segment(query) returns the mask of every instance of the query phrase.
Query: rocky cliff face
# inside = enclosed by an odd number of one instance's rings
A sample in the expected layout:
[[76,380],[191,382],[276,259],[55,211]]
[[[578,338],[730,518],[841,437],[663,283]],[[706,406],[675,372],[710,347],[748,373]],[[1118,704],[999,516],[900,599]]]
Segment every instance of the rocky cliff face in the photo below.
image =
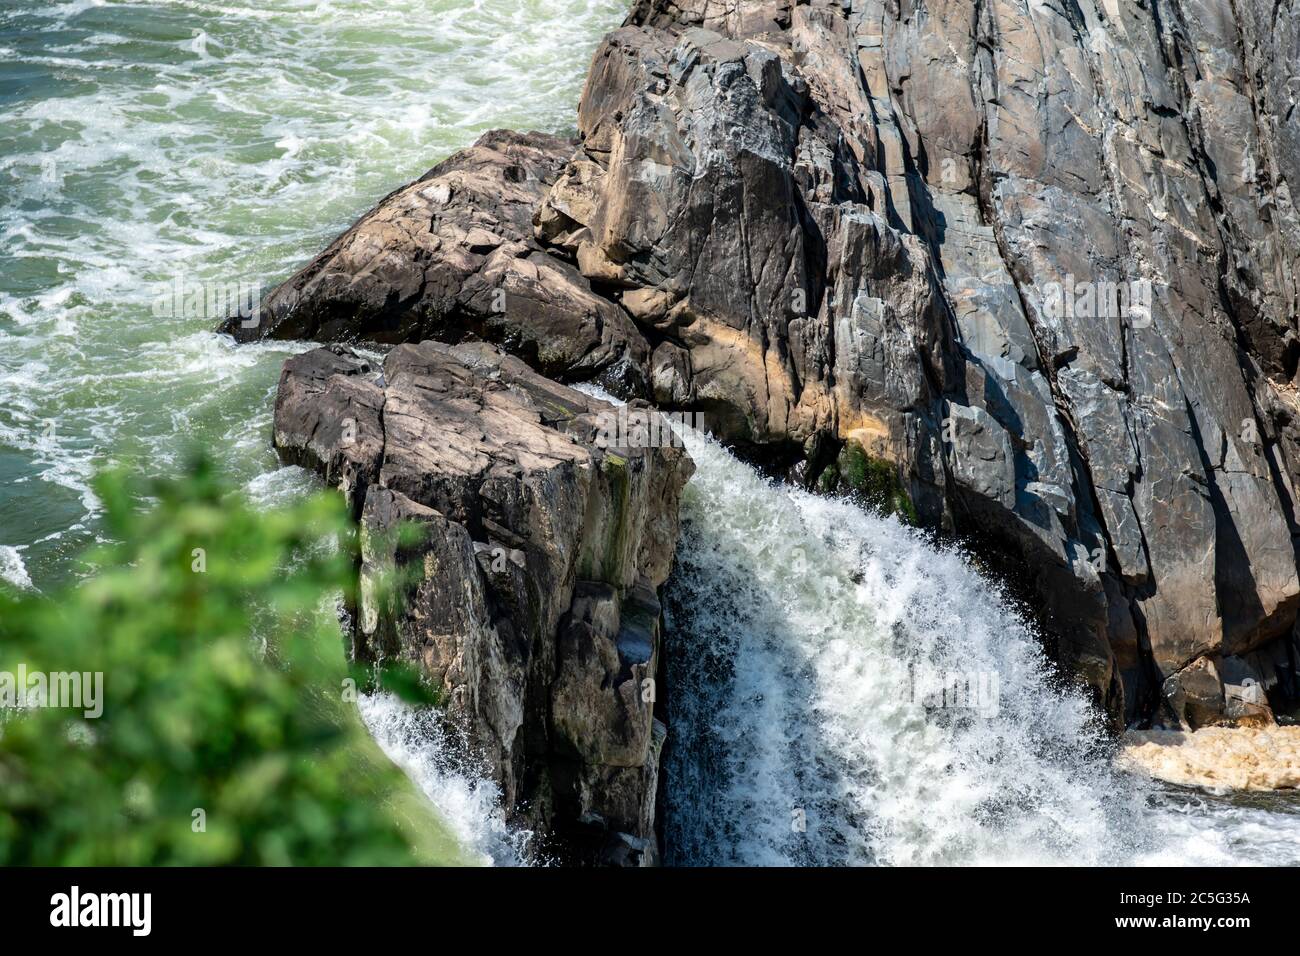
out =
[[[275,444],[283,459],[312,468],[343,491],[360,523],[362,555],[354,653],[359,658],[416,661],[444,695],[448,713],[468,730],[471,746],[491,762],[508,808],[560,840],[561,850],[589,861],[647,863],[655,860],[655,791],[664,728],[654,714],[661,613],[656,592],[668,576],[678,531],[678,499],[694,465],[678,446],[619,445],[618,416],[609,405],[540,377],[519,361],[483,344],[452,347],[431,343],[398,346],[378,367],[346,348],[319,349],[290,360],[284,368],[275,413]],[[378,584],[401,569],[415,573],[396,601]],[[414,543],[397,536],[404,524],[422,531]]]
[[832,489],[872,479],[900,509],[1014,560],[1062,657],[1086,679],[1115,720],[1213,721],[1260,718],[1263,691],[1296,697],[1297,533],[1294,476],[1300,472],[1300,418],[1294,381],[1300,356],[1300,222],[1289,186],[1300,174],[1300,20],[1287,0],[1266,7],[1229,0],[1079,1],[1056,6],[997,0],[747,2],[642,0],[597,52],[580,108],[575,147],[546,137],[494,134],[388,199],[272,297],[259,327],[240,334],[413,341],[487,338],[562,381],[595,378],[627,394],[704,412],[723,437],[795,466],[793,477]]

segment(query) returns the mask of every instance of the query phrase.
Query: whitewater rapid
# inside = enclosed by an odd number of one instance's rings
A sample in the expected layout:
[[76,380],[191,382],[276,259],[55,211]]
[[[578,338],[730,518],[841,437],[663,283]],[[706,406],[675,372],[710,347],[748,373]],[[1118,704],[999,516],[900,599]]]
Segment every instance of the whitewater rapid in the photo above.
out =
[[[195,444],[212,451],[226,477],[268,508],[320,487],[305,470],[281,467],[269,443],[274,396],[282,362],[311,343],[277,342],[241,346],[211,332],[220,316],[156,314],[157,295],[175,281],[270,284],[291,274],[381,197],[496,126],[571,134],[582,84],[596,43],[626,15],[626,0],[3,0],[0,11],[0,172],[0,536],[0,590],[52,591],[85,571],[77,557],[105,534],[92,476],[110,462],[132,462],[151,475],[172,472]],[[474,855],[500,864],[515,861],[523,834],[504,833],[492,786],[450,750],[426,719],[373,700],[366,712],[379,742],[396,753]]]
[[0,7],[0,263],[0,548],[0,586],[51,589],[78,572],[77,556],[103,532],[92,476],[110,462],[133,462],[155,474],[173,470],[196,443],[214,451],[227,477],[270,503],[301,493],[303,483],[279,468],[268,441],[275,384],[285,358],[308,347],[306,343],[266,343],[240,347],[211,331],[223,316],[158,314],[159,291],[175,283],[262,283],[264,290],[294,272],[375,201],[495,126],[571,132],[584,76],[596,43],[627,13],[625,0],[4,0]]
[[[675,568],[665,591],[665,688],[669,734],[662,769],[664,862],[668,865],[832,866],[837,865],[1300,865],[1300,805],[1286,796],[1217,794],[1162,786],[1115,767],[1114,748],[1084,696],[1053,676],[1038,636],[1016,606],[956,549],[940,547],[926,534],[845,501],[818,496],[768,479],[705,434],[685,429],[682,439],[698,467],[685,492]],[[388,695],[363,700],[362,715],[384,751],[410,774],[477,859],[499,865],[531,865],[533,834],[508,827],[498,790],[436,714],[413,712]],[[600,389],[583,385],[588,395],[614,400]]]
[[[1062,864],[1087,865],[1300,863],[1300,819],[1294,803],[1238,800],[1159,787],[1114,768],[1112,749],[1085,698],[1053,677],[1035,633],[1011,601],[954,549],[938,547],[926,534],[843,501],[818,496],[766,479],[713,440],[691,432],[686,444],[698,467],[683,501],[683,534],[665,600],[669,739],[666,753],[665,862],[680,865],[951,865]],[[968,692],[943,696],[944,686]]]
[[540,861],[533,851],[531,831],[507,825],[499,787],[490,779],[487,769],[471,756],[457,733],[437,711],[413,709],[388,692],[362,695],[359,701],[360,712],[369,731],[388,757],[402,769],[434,806],[470,859],[485,865],[508,866],[533,865]]

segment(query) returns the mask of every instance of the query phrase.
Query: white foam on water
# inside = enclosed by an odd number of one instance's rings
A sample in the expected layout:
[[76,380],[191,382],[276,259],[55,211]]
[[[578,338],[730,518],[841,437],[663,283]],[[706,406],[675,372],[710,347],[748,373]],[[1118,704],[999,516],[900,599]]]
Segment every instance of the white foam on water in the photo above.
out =
[[64,22],[69,18],[88,9],[105,6],[108,0],[72,0],[62,3],[55,2],[46,4],[43,9],[39,8],[33,12],[33,15],[40,17],[56,18]]
[[15,547],[0,545],[0,579],[21,590],[35,590],[34,585],[30,577],[19,549]]
[[157,316],[151,308],[159,287],[178,278],[209,283],[259,282],[267,291],[393,187],[417,176],[491,127],[571,129],[578,95],[594,45],[625,13],[623,0],[266,0],[165,0],[142,5],[10,0],[0,35],[6,58],[32,70],[35,80],[0,104],[0,385],[0,446],[22,452],[22,478],[49,484],[51,509],[71,528],[93,529],[99,510],[89,480],[107,461],[121,457],[167,470],[191,444],[229,443],[216,451],[240,483],[276,470],[267,417],[281,359],[305,343],[239,351],[209,331],[222,316]]
[[359,704],[364,722],[387,756],[403,769],[431,802],[467,852],[485,864],[519,867],[533,862],[529,851],[532,833],[508,826],[501,804],[501,792],[486,770],[467,757],[455,734],[435,710],[415,710],[389,693],[362,694]]
[[314,474],[298,466],[288,466],[259,474],[245,484],[244,489],[251,503],[259,508],[270,509],[290,504],[319,489],[321,484]]
[[[768,481],[714,442],[691,432],[687,446],[699,467],[684,496],[682,542],[667,593],[669,718],[666,825],[667,861],[678,864],[844,865],[1281,863],[1295,858],[1300,815],[1175,794],[1119,771],[1088,702],[1053,678],[1036,635],[1014,608],[959,552],[935,546],[928,536],[854,506]],[[922,674],[974,677],[992,696],[947,707],[915,690]]]
[[[213,440],[255,501],[284,501],[310,487],[302,472],[281,468],[269,448],[271,402],[282,360],[305,342],[238,348],[209,332],[216,319],[158,318],[150,309],[158,284],[175,279],[272,281],[291,273],[374,201],[492,126],[566,130],[595,44],[626,12],[626,0],[186,0],[106,7],[102,0],[7,0],[0,55],[52,78],[0,111],[0,446],[21,454],[52,500],[77,512],[58,530],[0,547],[0,576],[20,586],[64,535],[99,541],[91,475],[122,453],[165,469],[191,440]],[[1300,843],[1296,814],[1155,789],[1113,772],[1082,700],[1052,685],[1032,634],[957,554],[936,550],[922,537],[850,507],[768,484],[711,444],[696,451],[700,469],[687,494],[687,527],[669,607],[678,643],[668,775],[673,791],[692,795],[671,807],[669,857],[680,862],[1286,862]],[[502,864],[525,860],[527,836],[509,831],[486,776],[455,760],[442,729],[379,696],[362,704],[369,723],[476,853]],[[899,693],[909,665],[998,673],[999,715],[933,712]],[[803,810],[806,832],[791,829],[795,810]]]
[[[69,553],[102,538],[91,479],[107,463],[127,460],[154,474],[170,471],[192,445],[206,446],[255,502],[268,506],[289,501],[314,486],[306,471],[281,467],[270,447],[273,397],[283,359],[310,343],[279,343],[240,347],[210,331],[222,316],[158,316],[152,307],[160,285],[180,277],[199,282],[257,281],[268,291],[379,199],[495,126],[558,132],[573,127],[578,96],[594,46],[626,14],[626,0],[160,0],[144,4],[106,4],[101,0],[6,0],[0,39],[2,55],[35,78],[0,103],[0,462],[0,507],[0,528],[7,528],[5,488],[38,484],[49,514],[31,516],[31,542],[5,536],[0,572],[10,583],[27,583],[27,569],[56,578]],[[442,736],[378,698],[367,705],[382,740],[402,752],[424,787],[474,852],[505,864],[522,861],[527,837],[505,829],[491,784],[440,750]]]

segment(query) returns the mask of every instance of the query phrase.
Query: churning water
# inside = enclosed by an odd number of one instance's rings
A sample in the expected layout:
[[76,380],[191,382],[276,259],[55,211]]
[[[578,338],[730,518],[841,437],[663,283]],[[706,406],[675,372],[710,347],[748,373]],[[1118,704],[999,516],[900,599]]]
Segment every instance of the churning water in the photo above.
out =
[[159,292],[170,284],[270,282],[285,277],[382,196],[496,125],[560,132],[573,126],[578,96],[595,43],[627,12],[623,0],[4,0],[0,12],[0,573],[9,583],[44,588],[75,573],[74,559],[97,534],[98,504],[89,486],[93,473],[112,459],[134,459],[159,472],[174,466],[192,441],[220,454],[229,474],[267,502],[307,487],[296,470],[280,470],[269,447],[271,400],[283,359],[304,346],[280,343],[240,348],[209,332],[220,316],[159,314]]
[[361,696],[360,709],[363,720],[382,750],[405,772],[434,805],[470,858],[489,865],[518,866],[536,862],[530,831],[507,826],[499,788],[489,779],[487,771],[468,754],[454,729],[448,726],[436,711],[412,709],[390,693],[375,693]]
[[1300,807],[1290,798],[1269,795],[1230,799],[1157,787],[1115,769],[1089,706],[1052,677],[1035,635],[1007,600],[956,551],[938,548],[921,533],[856,507],[768,481],[713,441],[694,434],[686,443],[699,468],[685,495],[683,536],[667,598],[669,738],[666,760],[666,862],[725,865],[1268,863],[1300,863]]
[[[272,400],[282,361],[305,343],[235,346],[209,331],[218,317],[156,309],[161,288],[182,282],[253,283],[283,278],[380,197],[493,126],[567,130],[592,49],[625,14],[626,0],[4,0],[0,20],[0,579],[13,587],[45,589],[77,574],[74,557],[100,533],[91,475],[110,460],[135,460],[156,473],[170,470],[190,443],[206,445],[257,500],[270,503],[313,486],[304,471],[280,468],[268,445]],[[668,758],[667,857],[675,863],[1297,862],[1300,823],[1293,804],[1271,798],[1231,799],[1160,791],[1113,772],[1083,703],[1052,685],[1030,632],[964,560],[891,522],[766,482],[714,444],[693,442],[699,471],[688,490],[678,572],[669,595],[672,726]],[[502,865],[526,861],[529,837],[505,827],[495,788],[456,753],[438,722],[380,695],[363,701],[363,716],[379,742],[426,792],[473,855]],[[927,709],[927,686],[951,673],[975,676],[966,708]]]
[[[379,198],[493,127],[569,131],[589,60],[601,35],[622,22],[623,0],[6,0],[0,4],[0,587],[48,589],[79,574],[75,557],[100,534],[99,506],[89,484],[95,471],[112,460],[133,460],[155,474],[174,469],[191,443],[206,446],[257,501],[271,503],[314,487],[305,471],[280,468],[269,444],[273,395],[283,360],[307,344],[278,343],[240,347],[210,332],[219,317],[156,307],[161,290],[177,283],[271,283],[290,274]],[[402,761],[474,854],[502,864],[516,860],[519,835],[502,835],[492,789],[438,748],[445,741],[390,701],[371,700],[364,711],[382,746],[410,750]]]

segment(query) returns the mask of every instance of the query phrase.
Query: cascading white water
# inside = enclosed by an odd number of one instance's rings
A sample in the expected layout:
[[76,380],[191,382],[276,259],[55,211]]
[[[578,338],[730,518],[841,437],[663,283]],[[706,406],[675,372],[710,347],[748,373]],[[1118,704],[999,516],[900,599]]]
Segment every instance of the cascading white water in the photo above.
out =
[[[157,286],[182,276],[215,281],[286,276],[382,194],[491,127],[569,127],[592,48],[627,13],[625,0],[229,0],[223,3],[107,4],[99,0],[7,0],[0,21],[0,56],[20,67],[24,81],[0,91],[0,230],[7,244],[0,272],[0,588],[48,588],[72,573],[72,556],[101,533],[89,476],[108,459],[123,456],[168,469],[190,438],[212,443],[255,498],[269,504],[314,487],[304,472],[279,466],[266,441],[281,361],[303,343],[236,346],[210,332],[216,316],[154,315]],[[1033,637],[959,557],[854,509],[767,484],[714,445],[700,446],[686,505],[688,524],[670,594],[673,722],[670,730],[668,860],[678,862],[965,862],[982,860],[1300,862],[1298,805],[1150,790],[1111,771],[1080,701],[1056,692],[1044,675]],[[387,752],[411,774],[474,854],[502,864],[526,860],[528,837],[505,827],[495,787],[459,754],[441,724],[380,695],[362,703],[365,719]],[[934,710],[903,699],[901,683],[931,676],[927,669],[999,674],[997,717]],[[804,810],[806,832],[791,828]]]
[[[699,468],[686,492],[677,565],[667,591],[669,746],[666,757],[665,862],[682,865],[989,864],[1282,863],[1296,861],[1300,820],[1292,807],[1246,807],[1152,785],[1117,770],[1086,700],[1052,678],[1037,637],[1004,597],[957,552],[937,547],[921,533],[856,507],[768,481],[712,440],[691,432],[686,443]],[[942,697],[935,690],[954,679],[970,694]]]
[[367,728],[390,760],[403,769],[435,807],[469,857],[488,865],[517,866],[538,862],[529,851],[533,833],[506,825],[499,788],[493,783],[486,769],[469,758],[452,730],[436,710],[413,709],[388,692],[362,695],[358,705]]
[[[1300,864],[1300,803],[1265,795],[1232,797],[1163,788],[1119,771],[1087,701],[1053,679],[1035,634],[1011,605],[959,552],[937,547],[922,533],[843,501],[828,499],[770,481],[698,431],[682,433],[697,470],[686,492],[676,568],[666,590],[669,745],[665,755],[664,861],[671,865],[1001,864]],[[507,826],[498,789],[436,713],[413,711],[388,693],[362,697],[361,716],[382,748],[428,796],[472,856],[497,865],[536,864],[531,833]],[[606,392],[584,384],[580,390],[614,402]]]

